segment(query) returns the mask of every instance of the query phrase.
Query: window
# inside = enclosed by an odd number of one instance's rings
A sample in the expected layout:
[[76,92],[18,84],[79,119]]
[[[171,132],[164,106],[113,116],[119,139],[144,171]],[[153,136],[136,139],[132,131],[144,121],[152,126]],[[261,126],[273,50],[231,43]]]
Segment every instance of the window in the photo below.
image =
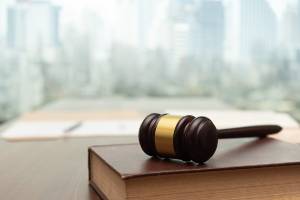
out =
[[0,108],[5,108],[0,111],[0,118],[7,119],[40,106],[48,102],[65,97],[83,97],[146,96],[192,96],[217,98],[241,108],[260,109],[273,109],[290,112],[300,120],[300,0],[129,0],[81,0],[77,1],[65,0],[1,0],[0,5],[1,20],[0,27]]

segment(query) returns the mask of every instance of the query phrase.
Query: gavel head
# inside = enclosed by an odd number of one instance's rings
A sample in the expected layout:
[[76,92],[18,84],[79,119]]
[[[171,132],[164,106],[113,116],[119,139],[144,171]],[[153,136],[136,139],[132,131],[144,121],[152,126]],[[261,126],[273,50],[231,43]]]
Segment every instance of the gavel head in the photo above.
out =
[[173,115],[152,113],[145,118],[142,123],[139,130],[139,140],[142,150],[147,154],[151,156],[180,159],[185,161],[189,161],[191,160],[198,163],[202,163],[208,160],[214,153],[217,147],[218,141],[217,129],[210,119],[203,117],[195,117],[190,115],[182,116],[177,116]]

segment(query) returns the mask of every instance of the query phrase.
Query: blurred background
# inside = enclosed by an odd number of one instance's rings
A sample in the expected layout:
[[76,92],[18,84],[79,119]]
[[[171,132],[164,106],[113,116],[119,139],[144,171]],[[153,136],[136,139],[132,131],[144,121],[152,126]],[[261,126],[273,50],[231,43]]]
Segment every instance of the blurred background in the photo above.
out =
[[[113,103],[115,99],[145,99],[149,98],[164,99],[165,104],[183,98],[192,98],[194,103],[201,99],[206,99],[206,102],[219,102],[241,109],[268,109],[286,112],[300,120],[300,0],[129,0],[0,0],[0,121],[5,121],[26,112],[38,109],[46,104],[64,99],[105,99]],[[140,106],[151,106],[151,101]],[[110,107],[116,107],[117,102]]]

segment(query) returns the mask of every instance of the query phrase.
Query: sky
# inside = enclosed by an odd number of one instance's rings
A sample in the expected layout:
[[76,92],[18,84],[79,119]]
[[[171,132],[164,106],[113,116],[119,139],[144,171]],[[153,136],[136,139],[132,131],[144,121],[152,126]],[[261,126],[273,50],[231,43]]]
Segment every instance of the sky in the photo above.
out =
[[[119,11],[116,9],[118,5],[125,2],[135,1],[137,0],[77,0],[75,4],[73,0],[52,0],[53,3],[59,5],[63,8],[62,17],[62,24],[76,22],[78,27],[84,26],[84,21],[81,20],[83,11],[88,11],[96,13],[100,15],[106,23],[116,27],[120,27],[124,26],[124,22],[118,18]],[[287,3],[287,2],[291,2],[296,0],[267,0],[270,4],[276,14],[280,17]],[[129,12],[127,17],[125,14],[125,18],[129,18],[133,17]],[[228,0],[231,1],[237,1],[235,0]],[[153,0],[148,0],[151,1]]]
[[[118,17],[119,10],[117,10],[118,5],[122,4],[127,5],[123,3],[137,0],[75,0],[49,0],[54,4],[58,5],[62,7],[61,18],[61,25],[70,24],[75,24],[77,28],[82,29],[80,28],[85,27],[85,22],[82,14],[86,11],[94,13],[102,18],[104,22],[113,28],[117,26],[116,30],[126,28],[126,24],[125,24],[126,18],[131,19],[134,17],[136,17],[129,13],[127,15],[123,16],[125,19],[120,19],[120,14]],[[6,23],[5,18],[7,5],[13,4],[16,0],[0,0],[0,26],[2,26],[0,29],[0,39],[5,33],[6,27]],[[280,17],[284,9],[288,2],[292,2],[297,0],[268,0],[277,15]],[[235,0],[226,0],[229,1],[237,1]],[[22,0],[25,1],[31,1],[29,0]],[[42,1],[48,1],[46,0],[39,0]],[[163,0],[157,1],[159,2]]]
[[[71,10],[73,10],[73,13],[76,14],[83,8],[95,9],[99,9],[99,11],[109,12],[115,6],[116,2],[121,2],[122,0],[110,0],[111,1],[103,0],[85,0],[77,1],[74,4],[74,0],[52,0],[52,2],[62,6]],[[268,0],[270,4],[273,8],[276,13],[281,13],[287,2],[292,2],[296,0]],[[122,1],[131,1],[129,0],[124,0]]]

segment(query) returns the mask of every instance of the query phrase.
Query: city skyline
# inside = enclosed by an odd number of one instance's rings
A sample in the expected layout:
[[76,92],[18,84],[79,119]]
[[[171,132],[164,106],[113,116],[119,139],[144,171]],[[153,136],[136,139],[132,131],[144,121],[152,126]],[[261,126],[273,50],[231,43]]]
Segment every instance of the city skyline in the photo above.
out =
[[[300,31],[300,0],[292,0],[285,4],[281,1],[259,0],[180,0],[163,0],[159,1],[139,0],[89,1],[84,7],[82,2],[72,5],[67,1],[27,0],[11,1],[7,0],[6,4],[0,3],[0,10],[5,10],[5,18],[6,23],[2,24],[5,34],[0,35],[0,73],[1,77],[0,86],[0,108],[5,109],[9,108],[10,116],[27,111],[58,98],[73,96],[112,96],[116,95],[135,96],[211,95],[217,96],[228,90],[227,96],[221,97],[237,103],[244,91],[248,91],[251,98],[257,98],[257,91],[261,96],[267,92],[272,96],[279,94],[284,97],[288,94],[279,83],[294,90],[300,71],[300,41],[297,36]],[[248,75],[247,79],[241,78],[244,74]],[[250,92],[249,88],[257,88]]]
[[[56,4],[62,8],[61,19],[61,23],[62,27],[68,24],[73,24],[77,26],[78,30],[84,29],[85,24],[83,20],[84,11],[96,13],[105,21],[112,26],[112,29],[119,27],[123,27],[119,25],[121,25],[122,21],[120,21],[117,13],[116,12],[118,7],[120,7],[116,2],[116,0],[112,1],[77,1],[75,5],[73,1],[64,0],[60,1],[54,0],[50,1],[44,0],[39,0],[42,2],[52,2],[52,4]],[[276,0],[268,0],[268,2],[274,10],[277,16],[281,16],[283,11],[288,3],[292,3],[297,1],[295,0],[284,1]],[[6,6],[2,6],[2,10],[1,14],[5,19],[6,11],[6,7],[13,4],[16,0],[3,0],[1,4]],[[6,23],[4,20],[3,26],[0,32],[2,35],[6,33]],[[162,0],[159,4],[163,4],[166,2],[172,2],[172,0]],[[124,41],[130,40],[130,37],[125,36],[121,39]],[[228,2],[232,2],[234,0],[223,0],[224,4],[228,4]],[[133,2],[136,0],[123,0],[122,2]],[[127,13],[123,18],[128,19],[130,14]],[[19,2],[31,2],[29,1],[21,1]],[[157,3],[151,3],[156,5]],[[234,2],[237,3],[237,1]]]

